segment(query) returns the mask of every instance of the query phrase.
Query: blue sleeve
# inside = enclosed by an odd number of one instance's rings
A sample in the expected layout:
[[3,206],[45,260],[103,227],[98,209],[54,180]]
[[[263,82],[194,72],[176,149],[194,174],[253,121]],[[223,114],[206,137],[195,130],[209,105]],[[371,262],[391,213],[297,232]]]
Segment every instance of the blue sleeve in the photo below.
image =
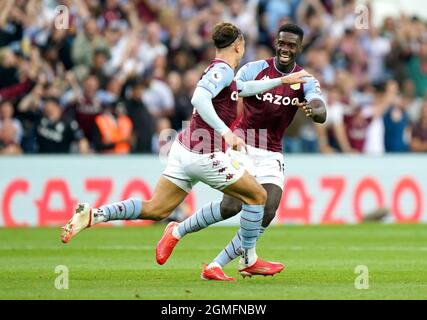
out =
[[283,83],[282,82],[281,78],[272,78],[274,79],[255,80],[249,81],[245,81],[237,80],[237,86],[239,93],[237,94],[241,97],[246,97],[255,95],[259,93],[262,93],[269,90],[279,86]]
[[224,88],[230,85],[232,81],[234,76],[234,72],[231,67],[224,63],[218,63],[208,70],[198,82],[197,87],[202,87],[208,91],[212,94],[212,98],[216,97]]
[[268,63],[264,60],[258,60],[260,61],[251,62],[246,64],[242,67],[239,70],[236,75],[235,80],[244,82],[248,81],[255,80],[258,74],[263,70],[268,67]]
[[216,112],[214,107],[212,101],[211,93],[206,89],[204,87],[198,86],[195,91],[191,100],[192,105],[193,105],[201,117],[209,126],[217,131],[223,135],[230,130],[226,124],[221,120]]
[[311,78],[307,78],[307,82],[305,83],[304,84],[304,92],[306,101],[309,102],[315,99],[321,100],[321,101],[325,102],[325,101],[322,94],[318,80],[313,77],[309,77]]

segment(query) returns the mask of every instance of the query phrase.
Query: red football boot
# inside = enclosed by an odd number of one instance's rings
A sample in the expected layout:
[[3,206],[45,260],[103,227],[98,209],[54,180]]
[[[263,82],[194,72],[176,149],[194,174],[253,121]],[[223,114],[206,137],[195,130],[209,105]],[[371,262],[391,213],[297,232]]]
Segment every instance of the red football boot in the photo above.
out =
[[262,258],[257,258],[257,260],[253,265],[239,269],[239,273],[244,277],[248,276],[250,277],[254,275],[262,275],[266,276],[269,275],[273,276],[274,274],[279,273],[284,269],[284,265],[280,263],[274,262],[270,262],[260,259]]
[[201,279],[206,280],[230,281],[235,281],[236,279],[232,277],[230,277],[225,274],[220,266],[213,266],[209,267],[209,265],[204,265],[203,270],[201,274]]
[[178,223],[176,222],[170,222],[166,227],[163,235],[156,247],[156,259],[158,264],[163,265],[168,259],[177,243],[180,240],[173,236],[172,232],[174,227],[178,225]]

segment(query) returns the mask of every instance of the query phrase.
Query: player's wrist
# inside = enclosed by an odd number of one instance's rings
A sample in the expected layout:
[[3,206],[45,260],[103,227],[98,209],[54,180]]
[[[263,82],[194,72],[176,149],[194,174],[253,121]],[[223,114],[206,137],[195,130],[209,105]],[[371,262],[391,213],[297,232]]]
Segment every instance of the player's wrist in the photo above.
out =
[[281,78],[282,82],[282,84],[294,84],[295,82],[295,76],[294,74],[290,74],[285,76],[284,76]]
[[220,130],[220,132],[221,136],[223,137],[232,131],[231,130],[231,129],[227,127]]

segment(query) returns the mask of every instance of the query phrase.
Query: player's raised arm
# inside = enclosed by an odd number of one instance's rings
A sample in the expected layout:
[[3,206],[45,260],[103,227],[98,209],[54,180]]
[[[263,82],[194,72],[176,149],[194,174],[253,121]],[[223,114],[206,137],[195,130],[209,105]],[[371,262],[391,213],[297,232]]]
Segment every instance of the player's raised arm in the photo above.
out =
[[240,150],[241,148],[245,148],[245,144],[243,140],[234,135],[231,130],[217,114],[213,105],[212,101],[225,87],[229,86],[233,79],[234,73],[232,69],[224,64],[220,64],[219,66],[215,66],[205,74],[199,82],[192,97],[191,102],[197,112],[206,123],[216,131],[222,135],[227,144],[229,144],[233,149]]
[[321,91],[319,82],[313,77],[309,77],[307,81],[304,86],[304,91],[306,103],[303,103],[297,106],[302,108],[305,113],[307,117],[311,117],[315,123],[325,123],[327,114],[326,108],[326,104],[323,98]]

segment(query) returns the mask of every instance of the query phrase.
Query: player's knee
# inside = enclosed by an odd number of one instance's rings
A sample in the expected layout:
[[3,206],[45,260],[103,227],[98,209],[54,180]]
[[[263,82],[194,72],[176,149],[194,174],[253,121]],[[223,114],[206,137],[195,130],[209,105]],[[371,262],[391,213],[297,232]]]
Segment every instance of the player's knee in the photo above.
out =
[[250,194],[245,197],[244,196],[243,202],[249,205],[263,205],[265,204],[267,199],[267,195],[264,189],[262,187],[260,188],[255,190]]
[[232,199],[231,201],[227,200],[223,200],[221,203],[220,210],[222,218],[225,220],[229,218],[234,216],[241,211],[242,206],[240,201]]
[[171,211],[167,211],[163,210],[162,211],[158,211],[157,216],[156,214],[157,218],[157,221],[165,219],[169,217],[171,213]]
[[276,213],[276,209],[275,208],[271,208],[267,206],[265,206],[264,210],[264,214],[263,218],[262,225],[264,228],[268,227],[271,222],[274,218]]
[[148,202],[147,201],[145,210],[148,214],[147,213],[147,218],[148,218],[155,221],[159,221],[164,219],[168,217],[172,212],[172,210],[169,210],[163,206],[157,205],[152,204],[154,203]]
[[253,200],[255,203],[253,204],[265,204],[267,200],[267,194],[266,190],[262,187],[260,186],[253,195]]

